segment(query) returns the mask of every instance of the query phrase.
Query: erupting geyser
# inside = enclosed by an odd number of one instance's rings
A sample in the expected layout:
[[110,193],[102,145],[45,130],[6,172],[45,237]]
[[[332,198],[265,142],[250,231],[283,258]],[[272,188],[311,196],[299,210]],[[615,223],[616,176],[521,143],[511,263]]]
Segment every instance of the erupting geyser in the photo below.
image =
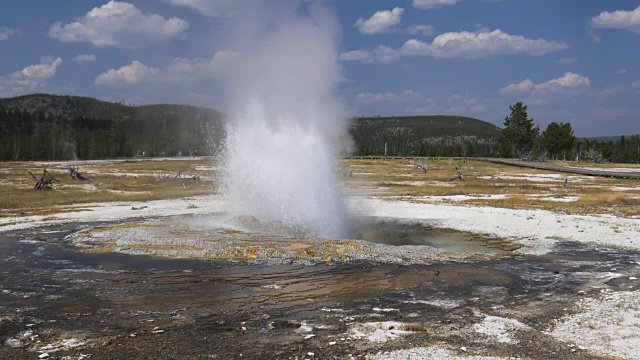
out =
[[242,1],[252,5],[237,12],[231,36],[239,54],[226,89],[231,105],[226,148],[225,188],[228,199],[228,209],[232,214],[253,216],[262,222],[280,222],[313,236],[334,237],[344,236],[346,231],[346,209],[338,187],[336,160],[347,133],[346,115],[335,94],[336,83],[340,77],[340,67],[337,61],[337,46],[340,35],[338,23],[332,13],[322,5],[299,1]]

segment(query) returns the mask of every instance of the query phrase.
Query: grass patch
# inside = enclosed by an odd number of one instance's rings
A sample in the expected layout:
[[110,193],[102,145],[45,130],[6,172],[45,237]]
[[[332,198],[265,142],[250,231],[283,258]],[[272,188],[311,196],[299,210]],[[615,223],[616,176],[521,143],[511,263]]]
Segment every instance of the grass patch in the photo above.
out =
[[[459,159],[450,159],[420,160],[429,170],[425,173],[411,165],[411,159],[377,160],[354,160],[344,160],[341,172],[353,176],[343,176],[343,181],[353,187],[369,187],[373,184],[377,189],[386,191],[389,195],[414,197],[409,201],[441,203],[437,197],[444,196],[467,195],[473,198],[454,203],[478,206],[486,206],[516,209],[540,209],[557,212],[576,214],[614,214],[625,217],[638,216],[640,201],[640,181],[634,180],[584,176],[484,162],[472,161],[465,163]],[[602,167],[621,167],[640,170],[639,165],[627,164],[608,164]],[[464,176],[465,182],[458,180],[449,182],[448,180],[457,174],[457,166]],[[482,199],[482,195],[504,195],[503,199]],[[558,163],[558,165],[571,166],[591,166],[590,164]],[[567,179],[568,187],[563,183]]]
[[[34,182],[26,171],[32,171],[37,175],[44,164],[35,162],[6,162],[1,164],[0,176],[0,192],[5,195],[0,198],[0,217],[44,215],[77,210],[63,207],[80,204],[110,202],[140,202],[164,199],[179,198],[210,194],[216,191],[215,170],[197,170],[197,167],[210,168],[213,160],[197,158],[192,160],[153,160],[149,159],[124,161],[92,161],[79,165],[80,171],[93,179],[84,182],[71,180],[68,174],[67,163],[61,162],[51,162],[44,165],[61,183],[54,185],[54,190],[46,191],[37,191],[32,188]],[[198,180],[173,178],[179,170],[183,170],[183,176],[199,176]],[[163,181],[158,180],[161,174],[172,174],[170,178]]]
[[[476,197],[459,202],[466,205],[499,207],[517,209],[539,209],[572,214],[614,214],[625,217],[637,217],[640,213],[640,181],[634,180],[592,177],[476,161],[463,162],[460,158],[420,160],[428,169],[426,174],[412,165],[410,159],[376,160],[343,160],[337,173],[347,189],[372,188],[383,191],[383,196],[409,196],[411,201],[441,203],[436,197],[463,195]],[[188,197],[215,193],[220,175],[212,158],[196,158],[187,160],[165,159],[139,159],[74,162],[81,172],[93,178],[89,182],[70,181],[67,162],[0,162],[0,218],[34,215],[46,216],[64,212],[86,209],[82,204],[109,202],[139,202]],[[62,182],[51,191],[36,191],[32,189],[34,183],[27,171],[39,174],[43,166]],[[604,164],[595,167],[640,169],[636,164]],[[466,181],[447,181],[457,174],[456,166],[462,171]],[[198,176],[199,180],[175,179],[175,174],[183,169],[183,176]],[[558,165],[594,167],[591,165],[557,162]],[[504,195],[503,199],[481,198],[485,195]],[[160,175],[172,175],[166,181],[159,181]],[[569,197],[576,197],[575,201],[564,202],[551,200],[565,200]],[[566,177],[570,189],[563,185]]]

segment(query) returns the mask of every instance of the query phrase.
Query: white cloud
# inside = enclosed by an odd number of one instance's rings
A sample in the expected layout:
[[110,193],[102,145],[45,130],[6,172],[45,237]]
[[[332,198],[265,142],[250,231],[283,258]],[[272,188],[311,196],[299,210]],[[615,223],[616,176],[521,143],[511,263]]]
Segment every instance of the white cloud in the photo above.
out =
[[593,17],[590,22],[592,27],[598,29],[622,29],[633,33],[640,34],[640,6],[634,10],[629,11],[619,10],[612,12],[602,12],[597,16]]
[[508,96],[529,93],[533,89],[534,83],[529,79],[527,79],[519,83],[511,84],[505,87],[500,90],[501,94]]
[[478,102],[478,100],[468,95],[455,94],[451,96],[447,99],[448,108],[445,113],[454,114],[477,113],[485,112],[484,106]]
[[413,6],[416,8],[423,10],[427,10],[439,7],[445,6],[449,6],[457,4],[460,0],[413,0]]
[[576,63],[577,59],[574,57],[570,57],[572,58],[562,58],[556,61],[555,63],[560,64],[571,64]]
[[439,35],[430,43],[415,39],[410,39],[399,49],[395,49],[385,46],[379,46],[370,52],[366,50],[358,50],[342,54],[340,59],[344,61],[361,61],[367,63],[376,62],[388,64],[399,60],[401,56],[428,56],[436,58],[464,58],[469,59],[518,54],[543,55],[550,52],[564,50],[568,46],[564,43],[537,39],[531,39],[516,35],[511,35],[498,30],[487,32],[451,32]]
[[374,49],[375,60],[380,63],[387,64],[397,61],[401,55],[399,51],[395,49],[385,46],[380,45]]
[[162,68],[158,68],[150,67],[138,61],[134,61],[132,64],[124,66],[119,69],[111,69],[106,72],[99,75],[95,80],[96,85],[108,87],[122,87],[134,85],[173,84],[178,84],[195,83],[201,80],[224,77],[232,63],[234,59],[238,54],[231,51],[219,51],[211,58],[196,58],[192,59],[180,58],[176,58]]
[[364,63],[372,63],[374,60],[373,54],[367,50],[355,50],[346,52],[339,55],[339,61],[360,61]]
[[528,101],[534,103],[541,103],[551,96],[562,94],[570,94],[581,89],[589,88],[591,83],[589,78],[571,72],[567,72],[561,77],[553,79],[543,83],[535,84],[528,79],[516,84],[511,84],[505,87],[500,90],[501,94],[505,96],[528,96]]
[[237,59],[238,53],[231,51],[217,51],[212,58],[202,58],[202,57],[191,59],[181,58],[177,58],[173,60],[165,67],[161,71],[160,77],[162,82],[175,83],[183,83],[196,82],[202,79],[220,78],[224,77],[236,57]]
[[632,88],[636,89],[640,89],[640,80],[636,80],[638,81],[633,82],[631,85]]
[[96,59],[95,55],[91,54],[81,54],[72,58],[72,61],[77,63],[92,62],[96,61]]
[[623,68],[619,69],[616,72],[617,75],[623,75],[627,73],[627,69]]
[[486,112],[486,107],[475,98],[471,96],[463,94],[455,94],[444,98],[420,98],[419,103],[414,106],[405,108],[404,110],[406,114],[413,115],[438,114],[472,115]]
[[41,64],[28,66],[20,71],[16,71],[6,76],[0,76],[0,97],[4,97],[20,95],[32,92],[41,88],[46,84],[46,80],[54,76],[62,62],[62,58],[45,57],[41,59]]
[[597,94],[598,98],[598,101],[603,102],[607,102],[613,99],[619,98],[620,96],[629,91],[629,87],[625,84],[613,84],[615,85],[610,85],[605,88]]
[[131,48],[150,43],[159,43],[175,38],[186,39],[186,32],[189,27],[189,23],[182,19],[174,17],[168,19],[156,14],[145,14],[132,4],[112,0],[103,6],[94,8],[84,16],[79,18],[74,22],[64,25],[60,22],[54,23],[49,30],[49,36],[62,42],[87,42],[100,47],[114,47]]
[[456,94],[449,96],[427,97],[420,93],[411,90],[407,90],[399,93],[361,93],[356,96],[355,103],[362,109],[375,109],[384,113],[398,113],[399,108],[403,110],[399,111],[407,115],[448,114],[454,115],[475,116],[487,113],[487,109],[484,103],[472,96],[465,94]]
[[356,104],[370,104],[380,102],[390,102],[413,101],[423,98],[423,95],[415,92],[411,90],[407,90],[401,93],[361,93],[356,96]]
[[233,12],[233,5],[236,4],[237,0],[168,0],[169,3],[176,6],[182,6],[190,8],[206,16],[214,17],[227,16],[231,15]]
[[410,25],[407,30],[409,34],[414,35],[427,36],[431,36],[435,35],[436,31],[434,26],[426,25]]
[[379,63],[388,64],[397,61],[401,56],[400,52],[396,49],[391,48],[386,46],[380,45],[372,51],[364,50],[356,50],[348,52],[343,53],[339,55],[339,60],[344,61],[359,61],[367,64],[376,62]]
[[470,59],[504,55],[522,54],[543,55],[547,53],[566,49],[568,45],[564,43],[539,39],[535,40],[516,35],[511,35],[499,30],[488,32],[451,32],[439,35],[430,44],[416,39],[409,40],[399,49],[403,55],[414,56],[431,56],[435,58],[452,58],[457,57]]
[[396,7],[390,11],[379,11],[375,13],[368,19],[359,18],[356,22],[355,25],[358,29],[360,33],[368,35],[386,33],[392,32],[397,24],[401,21],[404,10],[403,8]]
[[20,33],[18,30],[10,28],[4,26],[0,26],[0,41],[4,41],[13,36],[19,35]]
[[32,79],[45,80],[50,78],[56,73],[57,69],[62,63],[62,59],[58,57],[58,58],[49,57],[45,57],[41,59],[41,64],[37,65],[31,65],[24,68],[20,73],[27,78]]
[[125,85],[137,84],[143,82],[148,81],[159,73],[159,69],[157,68],[149,67],[138,61],[133,61],[132,64],[124,66],[117,70],[115,69],[111,69],[106,72],[99,75],[95,80],[95,84],[98,85],[108,87],[115,87]]
[[534,90],[539,90],[545,88],[571,88],[586,87],[590,86],[590,79],[577,74],[568,71],[565,75],[559,78],[553,79],[541,84],[534,85]]

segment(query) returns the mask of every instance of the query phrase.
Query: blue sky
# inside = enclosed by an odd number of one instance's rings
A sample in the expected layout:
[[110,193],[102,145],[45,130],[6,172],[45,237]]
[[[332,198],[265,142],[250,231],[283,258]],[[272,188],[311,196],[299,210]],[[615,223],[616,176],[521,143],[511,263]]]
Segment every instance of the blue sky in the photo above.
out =
[[[500,125],[507,114],[509,105],[521,100],[529,105],[529,113],[543,129],[550,121],[571,122],[578,136],[597,136],[640,133],[640,1],[616,0],[329,0],[339,19],[342,32],[339,55],[343,71],[338,93],[353,115],[403,115],[442,114],[471,116]],[[233,18],[233,0],[134,0],[118,2],[85,0],[5,0],[0,7],[0,97],[42,92],[88,96],[137,104],[158,103],[176,103],[200,105],[224,109],[221,95],[225,64],[232,62],[234,54],[220,36],[226,22]]]

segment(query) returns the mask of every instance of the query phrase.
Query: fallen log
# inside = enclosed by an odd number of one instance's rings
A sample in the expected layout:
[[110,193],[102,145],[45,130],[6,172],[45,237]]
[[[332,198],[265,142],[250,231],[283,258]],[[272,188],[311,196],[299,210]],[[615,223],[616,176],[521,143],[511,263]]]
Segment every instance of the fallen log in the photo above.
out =
[[[186,168],[179,170],[173,177],[174,180],[180,179],[187,180],[198,180],[201,178],[197,175],[185,176],[183,178],[183,174],[186,169]],[[158,181],[163,181],[172,179],[172,175],[169,174],[161,175],[157,177]]]
[[458,174],[448,180],[449,182],[454,181],[459,179],[460,180],[463,182],[465,182],[464,176],[462,174],[460,170],[458,170]]

